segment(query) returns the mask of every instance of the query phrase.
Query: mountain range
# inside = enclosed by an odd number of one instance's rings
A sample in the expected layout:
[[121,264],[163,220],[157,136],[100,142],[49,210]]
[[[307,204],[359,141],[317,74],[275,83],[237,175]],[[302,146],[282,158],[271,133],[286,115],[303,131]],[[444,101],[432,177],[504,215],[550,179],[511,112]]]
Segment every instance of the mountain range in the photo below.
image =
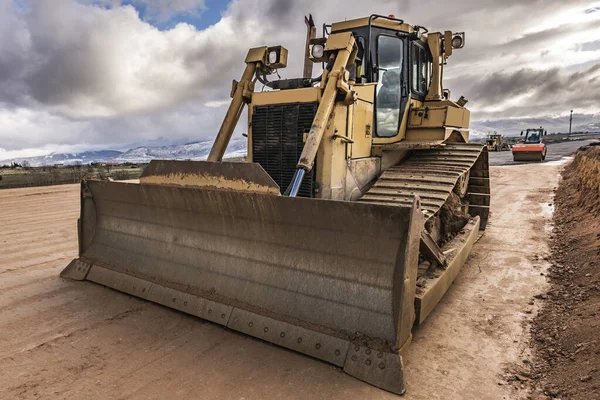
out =
[[[66,165],[87,164],[95,162],[106,163],[146,163],[153,159],[205,160],[209,154],[213,141],[199,141],[179,145],[161,146],[141,146],[123,152],[115,150],[89,151],[78,153],[53,153],[45,156],[27,157],[0,160],[0,165],[9,165],[13,162],[21,164],[26,161],[33,167],[60,164]],[[232,138],[225,154],[224,158],[242,157],[246,155],[246,147],[247,139],[243,137],[239,138]]]
[[[78,153],[53,153],[45,156],[29,157],[0,160],[0,165],[5,165],[14,162],[21,163],[26,161],[32,166],[39,166],[61,164],[67,165],[80,164],[88,164],[93,162],[132,163],[146,163],[153,159],[178,159],[201,160],[206,159],[212,146],[213,140],[208,141],[199,141],[176,145],[148,146],[139,146],[126,151],[111,150],[89,151]],[[569,117],[560,116],[554,117],[550,116],[539,118],[525,118],[492,120],[488,121],[477,120],[471,121],[470,134],[473,139],[486,137],[488,133],[497,132],[509,136],[518,136],[521,130],[542,126],[550,133],[568,132],[569,126]],[[576,122],[573,126],[573,132],[600,132],[600,114],[574,114],[572,119]],[[231,139],[224,158],[242,157],[246,155],[247,139],[243,137],[236,137]]]

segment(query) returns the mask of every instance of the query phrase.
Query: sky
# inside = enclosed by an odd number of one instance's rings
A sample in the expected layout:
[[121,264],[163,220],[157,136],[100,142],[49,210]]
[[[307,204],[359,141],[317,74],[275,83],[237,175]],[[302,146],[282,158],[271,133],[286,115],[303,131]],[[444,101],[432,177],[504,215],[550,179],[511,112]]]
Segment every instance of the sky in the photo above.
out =
[[444,72],[444,84],[456,99],[462,95],[468,98],[473,121],[565,116],[574,108],[576,115],[600,118],[600,1],[560,0],[453,0],[328,0],[147,0],[0,0],[0,115],[0,159],[41,155],[50,153],[106,149],[125,149],[141,145],[181,143],[214,138],[227,107],[232,79],[240,78],[247,49],[256,46],[281,44],[290,50],[288,68],[279,71],[283,78],[301,77],[305,31],[304,16],[312,12],[317,24],[376,14],[393,14],[409,23],[427,27],[431,31],[466,31],[465,48],[453,54]]

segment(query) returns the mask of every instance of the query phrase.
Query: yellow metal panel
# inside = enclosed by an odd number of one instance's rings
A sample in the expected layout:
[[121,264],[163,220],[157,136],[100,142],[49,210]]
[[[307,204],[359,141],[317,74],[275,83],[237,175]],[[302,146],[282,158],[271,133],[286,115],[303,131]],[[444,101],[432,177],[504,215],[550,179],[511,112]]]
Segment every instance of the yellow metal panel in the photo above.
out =
[[352,120],[350,128],[351,132],[351,138],[355,141],[350,145],[351,149],[351,158],[355,159],[358,158],[371,157],[372,135],[373,113],[373,104],[359,99],[352,108]]
[[411,110],[409,118],[409,127],[417,126],[421,126],[423,121],[424,111],[421,109],[416,108]]
[[338,33],[330,35],[327,40],[325,48],[325,51],[331,51],[344,49],[348,48],[351,43],[351,39],[352,35],[351,32],[341,32],[343,33]]
[[409,128],[420,127],[426,128],[431,127],[443,127],[448,126],[460,128],[467,128],[469,124],[470,114],[469,110],[455,106],[451,103],[439,104],[443,102],[427,102],[425,107],[413,108],[410,113],[409,122]]
[[407,132],[406,139],[407,142],[412,141],[422,143],[425,141],[441,141],[452,142],[461,141],[468,142],[469,134],[468,129],[451,127],[431,127],[429,128],[419,127],[417,128],[409,128]]
[[350,137],[355,141],[349,148],[349,157],[356,158],[370,157],[374,130],[373,121],[374,100],[376,83],[369,83],[363,84],[352,85],[351,89],[355,91],[358,99],[356,103],[351,107],[349,115],[349,125]]
[[419,113],[423,113],[423,117],[420,126],[423,127],[442,127],[445,125],[447,109],[446,107],[429,107],[428,110],[422,108],[417,110],[417,114]]
[[266,46],[261,46],[263,47],[252,48],[249,50],[247,56],[245,60],[246,63],[258,62],[262,62],[265,58],[265,55],[267,48]]
[[[397,31],[407,32],[411,33],[415,31],[412,26],[406,23],[400,24],[396,21],[388,20],[384,18],[377,18],[372,20],[371,26],[380,27],[390,29]],[[337,22],[332,24],[331,32],[335,32],[349,29],[366,26],[368,25],[369,17],[365,17],[363,18],[356,19],[345,21]]]
[[374,100],[376,83],[368,83],[366,84],[356,84],[351,86],[351,89],[355,91],[359,100],[365,101],[370,103],[374,103]]
[[347,170],[346,159],[346,144],[341,138],[333,139],[334,134],[346,136],[347,128],[348,109],[346,105],[340,103],[335,106],[334,111],[333,123],[329,124],[325,131],[317,153],[316,163],[315,178],[319,186],[319,190],[315,197],[339,200],[344,200],[345,190],[345,183]]
[[419,128],[413,129],[409,128],[406,134],[406,141],[413,140],[421,141],[426,140],[433,140],[431,141],[440,140],[444,140],[446,135],[446,128],[441,127],[437,128],[429,129]]
[[463,108],[459,108],[449,107],[446,119],[446,125],[456,127],[468,128],[469,124],[470,114],[468,110]]
[[452,45],[452,31],[445,31],[444,34],[444,52],[446,57],[448,57],[452,55],[453,46]]
[[262,92],[257,92],[253,94],[251,106],[258,105],[280,104],[285,103],[300,103],[315,102],[319,101],[321,92],[319,88],[299,88],[301,89],[296,89]]

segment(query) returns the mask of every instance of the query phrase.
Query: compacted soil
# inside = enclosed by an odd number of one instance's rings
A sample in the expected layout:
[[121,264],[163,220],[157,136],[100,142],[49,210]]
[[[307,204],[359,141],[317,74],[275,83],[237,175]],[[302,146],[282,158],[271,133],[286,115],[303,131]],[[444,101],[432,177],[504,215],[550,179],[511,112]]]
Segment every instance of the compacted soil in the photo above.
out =
[[[0,399],[264,399],[396,399],[400,398],[356,380],[331,365],[226,329],[220,326],[130,296],[90,282],[78,282],[59,278],[59,272],[77,255],[76,224],[79,208],[78,184],[48,187],[0,190]],[[474,247],[473,252],[449,291],[423,325],[416,330],[405,361],[407,392],[403,399],[520,399],[528,396],[526,384],[507,384],[504,375],[506,367],[530,358],[530,323],[540,299],[529,304],[535,295],[546,293],[548,285],[544,274],[549,265],[549,243],[553,190],[558,184],[561,164],[547,162],[524,165],[492,167],[492,216],[485,234]],[[577,357],[592,357],[593,336],[585,336],[572,345],[581,344]],[[590,386],[598,384],[598,375],[591,365],[581,369],[575,380],[591,374]],[[582,313],[581,318],[591,318],[591,309]]]

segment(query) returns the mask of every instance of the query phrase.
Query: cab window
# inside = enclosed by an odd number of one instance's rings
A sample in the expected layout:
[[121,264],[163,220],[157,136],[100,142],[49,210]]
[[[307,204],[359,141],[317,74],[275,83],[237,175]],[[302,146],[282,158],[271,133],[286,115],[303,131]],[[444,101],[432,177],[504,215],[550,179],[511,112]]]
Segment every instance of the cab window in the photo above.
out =
[[391,137],[398,134],[400,118],[402,70],[404,49],[402,40],[397,37],[380,35],[377,40],[377,62],[378,80],[376,90],[376,116],[377,136],[382,137]]
[[428,55],[426,49],[422,46],[413,42],[411,51],[412,65],[411,71],[412,79],[412,93],[422,97],[427,93],[430,74],[430,64]]
[[356,82],[361,83],[366,83],[367,80],[366,75],[367,73],[365,63],[365,39],[361,36],[355,36],[358,48],[357,55],[355,60],[356,74]]

